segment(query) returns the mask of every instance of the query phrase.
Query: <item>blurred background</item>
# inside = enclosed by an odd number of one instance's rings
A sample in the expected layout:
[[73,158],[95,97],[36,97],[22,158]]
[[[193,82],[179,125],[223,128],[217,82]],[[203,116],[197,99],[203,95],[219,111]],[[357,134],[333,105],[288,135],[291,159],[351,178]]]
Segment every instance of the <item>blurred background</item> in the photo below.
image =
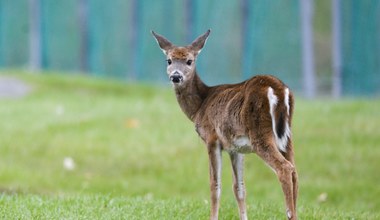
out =
[[[209,85],[238,82],[258,74],[269,73],[281,78],[296,93],[296,104],[292,130],[298,172],[300,178],[299,219],[380,219],[380,116],[380,0],[184,0],[0,0],[0,219],[209,219],[209,187],[207,150],[194,130],[194,126],[181,111],[166,75],[166,59],[150,32],[154,30],[178,45],[186,45],[210,28],[212,32],[198,59],[197,68],[202,79]],[[248,210],[251,219],[284,219],[282,190],[274,173],[256,156],[248,154],[245,161]],[[239,219],[233,194],[230,189],[232,182],[228,154],[223,154],[223,161],[221,217],[226,220]]]
[[159,0],[155,1],[123,0],[104,1],[100,0],[68,0],[62,1],[40,0],[0,0],[0,68],[25,68],[32,71],[49,70],[80,73],[90,75],[115,78],[127,81],[147,81],[157,83],[167,83],[164,58],[149,31],[154,30],[179,45],[189,44],[194,38],[211,28],[212,33],[198,61],[198,70],[202,78],[210,85],[238,82],[256,74],[267,73],[280,77],[294,90],[306,97],[325,96],[379,96],[380,89],[380,0],[303,0],[287,0],[283,1],[269,0],[208,1],[198,0]]

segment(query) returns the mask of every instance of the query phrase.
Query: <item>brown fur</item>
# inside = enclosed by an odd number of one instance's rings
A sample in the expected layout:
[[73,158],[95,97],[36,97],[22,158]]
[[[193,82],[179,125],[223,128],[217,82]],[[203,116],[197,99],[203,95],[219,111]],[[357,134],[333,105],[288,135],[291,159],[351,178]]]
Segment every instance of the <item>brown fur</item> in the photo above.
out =
[[[296,203],[298,187],[298,179],[295,167],[292,141],[290,136],[286,146],[286,152],[280,151],[275,140],[275,133],[279,137],[284,134],[286,122],[291,126],[294,104],[293,94],[289,91],[289,115],[285,101],[285,93],[286,85],[274,76],[266,75],[259,75],[238,84],[227,84],[210,87],[204,84],[198,75],[194,66],[182,67],[186,65],[183,61],[178,61],[173,67],[169,65],[168,70],[169,75],[175,70],[182,72],[186,80],[174,86],[177,100],[183,112],[195,125],[197,132],[206,144],[209,154],[211,202],[211,219],[217,219],[218,215],[220,191],[220,162],[221,158],[219,149],[223,149],[230,153],[234,177],[234,192],[239,207],[241,220],[246,218],[245,194],[244,184],[241,179],[243,174],[239,167],[243,166],[242,154],[234,151],[234,141],[240,137],[248,137],[250,141],[250,147],[249,152],[254,152],[260,157],[276,172],[284,192],[288,218],[293,220],[297,219],[296,210]],[[163,37],[153,32],[159,44],[169,59],[176,59],[181,60],[194,59],[203,47],[210,31],[196,39],[191,45],[184,47],[176,47]],[[277,129],[273,131],[268,94],[269,86],[278,100],[274,108],[274,117]]]
[[180,48],[175,48],[169,51],[168,52],[169,56],[173,58],[173,59],[186,60],[188,56],[188,51],[189,51],[188,49],[183,47],[178,47]]

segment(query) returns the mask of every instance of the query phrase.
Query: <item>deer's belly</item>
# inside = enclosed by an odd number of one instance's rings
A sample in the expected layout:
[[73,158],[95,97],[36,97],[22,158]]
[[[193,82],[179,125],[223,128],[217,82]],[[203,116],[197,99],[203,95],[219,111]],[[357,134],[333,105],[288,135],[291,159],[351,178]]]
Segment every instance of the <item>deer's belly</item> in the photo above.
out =
[[246,136],[239,136],[232,139],[231,143],[227,144],[223,144],[223,149],[228,152],[231,153],[253,153],[254,151],[254,149],[249,138]]

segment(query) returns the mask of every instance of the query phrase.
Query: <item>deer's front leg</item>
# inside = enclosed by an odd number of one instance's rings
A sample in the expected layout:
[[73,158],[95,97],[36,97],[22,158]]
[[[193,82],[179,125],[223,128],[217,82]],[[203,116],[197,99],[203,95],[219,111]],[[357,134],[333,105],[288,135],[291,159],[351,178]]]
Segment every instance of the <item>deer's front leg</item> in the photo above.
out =
[[208,144],[209,166],[210,181],[211,201],[211,212],[210,219],[214,220],[218,219],[219,202],[220,198],[221,190],[221,178],[222,160],[221,147],[216,141]]
[[239,153],[230,153],[230,157],[232,166],[233,174],[233,189],[236,200],[238,205],[240,218],[242,220],[247,220],[247,215],[245,198],[246,196],[244,181],[244,155]]

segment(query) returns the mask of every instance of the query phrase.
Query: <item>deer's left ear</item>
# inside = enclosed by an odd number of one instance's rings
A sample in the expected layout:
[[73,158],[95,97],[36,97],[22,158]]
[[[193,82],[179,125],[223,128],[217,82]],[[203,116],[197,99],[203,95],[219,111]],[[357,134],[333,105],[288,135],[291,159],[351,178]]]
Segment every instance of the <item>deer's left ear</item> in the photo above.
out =
[[158,34],[153,31],[151,31],[151,32],[155,38],[160,47],[165,54],[167,54],[167,51],[173,47],[173,44],[168,40],[164,37]]
[[196,53],[196,55],[200,53],[205,44],[208,37],[210,33],[210,29],[208,30],[207,31],[207,32],[200,36],[192,42],[190,46],[192,50],[193,49]]

